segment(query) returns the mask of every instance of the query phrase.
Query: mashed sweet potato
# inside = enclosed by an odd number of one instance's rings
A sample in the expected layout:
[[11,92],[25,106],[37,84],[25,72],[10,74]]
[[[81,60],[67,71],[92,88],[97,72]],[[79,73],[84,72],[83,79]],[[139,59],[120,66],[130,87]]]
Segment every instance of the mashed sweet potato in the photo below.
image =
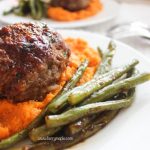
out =
[[80,85],[88,81],[92,78],[94,74],[98,64],[100,61],[100,59],[96,51],[89,47],[89,46],[84,40],[80,39],[75,39],[69,38],[65,40],[69,45],[71,49],[72,54],[71,55],[69,64],[65,71],[63,73],[60,80],[59,86],[54,91],[50,92],[47,96],[42,102],[38,102],[34,100],[29,101],[15,104],[10,101],[12,100],[0,100],[0,139],[2,139],[6,138],[15,133],[23,129],[29,125],[34,118],[38,116],[38,115],[41,111],[52,99],[61,89],[63,86],[70,78],[74,73],[82,61],[86,58],[90,61],[89,65],[84,74],[78,85]]
[[99,1],[101,0],[91,0],[91,1],[88,7],[82,10],[72,12],[61,7],[54,7],[50,6],[48,9],[47,16],[48,14],[48,17],[54,20],[61,21],[71,21],[83,19],[91,16],[95,15],[103,9],[103,6],[101,2]]

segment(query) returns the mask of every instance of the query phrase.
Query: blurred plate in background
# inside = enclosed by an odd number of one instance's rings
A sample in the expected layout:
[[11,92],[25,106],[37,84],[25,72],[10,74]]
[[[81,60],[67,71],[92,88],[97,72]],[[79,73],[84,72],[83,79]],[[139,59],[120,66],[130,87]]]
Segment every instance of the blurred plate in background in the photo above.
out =
[[[76,21],[68,22],[63,22],[55,21],[48,19],[43,19],[39,21],[41,21],[47,23],[50,27],[57,28],[73,28],[89,26],[108,21],[114,18],[118,15],[119,11],[119,7],[120,8],[118,3],[114,1],[104,0],[102,0],[104,7],[103,11],[92,17],[90,17],[87,19],[80,20]],[[18,22],[27,22],[36,21],[29,17],[22,17],[13,15],[13,14],[6,16],[3,15],[3,12],[10,9],[11,8],[15,5],[15,1],[9,0],[5,0],[0,2],[0,21],[5,24],[12,24]]]

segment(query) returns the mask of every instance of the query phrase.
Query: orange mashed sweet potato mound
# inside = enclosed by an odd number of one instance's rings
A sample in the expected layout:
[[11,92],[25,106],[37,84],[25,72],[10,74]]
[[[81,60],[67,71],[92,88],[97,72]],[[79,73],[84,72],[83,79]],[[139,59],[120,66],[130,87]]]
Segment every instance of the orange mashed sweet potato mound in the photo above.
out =
[[96,51],[89,47],[89,46],[84,40],[80,39],[75,39],[69,38],[65,40],[68,44],[70,46],[71,52],[70,60],[68,65],[66,69],[62,74],[61,78],[59,82],[59,87],[53,91],[50,92],[43,101],[39,102],[34,100],[31,100],[27,102],[17,103],[12,103],[11,100],[0,100],[0,139],[2,139],[6,138],[15,133],[25,128],[38,116],[41,111],[53,98],[62,88],[64,84],[68,81],[75,72],[77,68],[80,64],[85,58],[89,60],[89,64],[83,76],[80,80],[78,84],[79,85],[80,85],[90,80],[93,76],[100,61],[100,59]]
[[48,17],[54,20],[61,21],[71,21],[83,19],[91,16],[95,15],[103,9],[103,6],[101,2],[99,1],[101,0],[91,0],[91,1],[88,7],[84,9],[77,11],[72,12],[72,11],[67,10],[61,7],[54,7],[50,6],[48,9],[47,16],[48,14]]

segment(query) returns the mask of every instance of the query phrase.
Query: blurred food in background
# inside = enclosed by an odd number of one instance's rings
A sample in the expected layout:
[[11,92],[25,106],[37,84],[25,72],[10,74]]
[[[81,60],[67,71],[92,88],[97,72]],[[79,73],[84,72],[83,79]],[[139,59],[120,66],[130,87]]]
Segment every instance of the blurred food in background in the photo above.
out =
[[103,7],[103,6],[100,0],[75,0],[77,1],[71,0],[19,0],[18,2],[18,6],[16,6],[7,11],[4,12],[4,15],[8,15],[12,13],[19,16],[30,16],[34,19],[39,20],[43,18],[47,18],[59,21],[71,21],[83,19],[88,17],[93,16],[102,11]]

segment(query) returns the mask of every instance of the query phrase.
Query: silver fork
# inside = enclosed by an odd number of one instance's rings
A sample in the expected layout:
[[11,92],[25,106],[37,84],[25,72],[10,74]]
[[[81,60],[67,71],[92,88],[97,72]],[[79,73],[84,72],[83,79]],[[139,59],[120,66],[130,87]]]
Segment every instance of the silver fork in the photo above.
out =
[[128,23],[120,24],[114,26],[107,30],[107,36],[117,39],[119,39],[127,37],[135,36],[139,36],[143,38],[148,39],[150,40],[150,27],[147,25],[141,22],[132,22]]

